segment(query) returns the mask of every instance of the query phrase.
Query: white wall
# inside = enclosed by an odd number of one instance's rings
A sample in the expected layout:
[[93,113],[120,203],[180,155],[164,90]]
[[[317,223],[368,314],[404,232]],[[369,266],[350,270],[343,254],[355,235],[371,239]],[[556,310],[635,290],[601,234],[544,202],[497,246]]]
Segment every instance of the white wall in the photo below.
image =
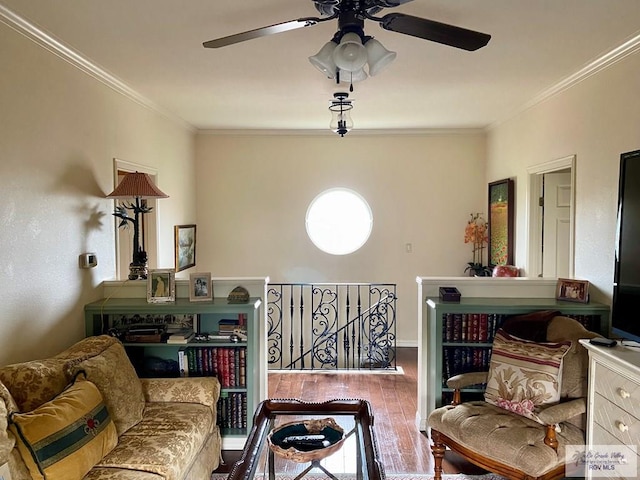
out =
[[523,265],[527,258],[526,244],[527,240],[526,209],[527,167],[576,154],[576,186],[575,276],[592,282],[592,296],[594,300],[610,303],[612,291],[619,163],[620,153],[640,149],[640,97],[637,89],[640,76],[640,54],[636,53],[561,93],[493,128],[488,135],[488,153],[487,182],[507,177],[515,177],[517,194],[516,264]]
[[[113,201],[104,198],[113,188],[113,157],[157,168],[159,185],[172,198],[160,201],[159,264],[173,267],[173,224],[195,222],[194,165],[194,134],[182,124],[157,113],[116,92],[0,22],[0,120],[0,293],[0,365],[54,354],[84,336],[83,305],[102,296],[101,281],[115,276]],[[78,269],[78,254],[88,251],[98,253],[99,265],[94,270]]]
[[[461,275],[471,256],[471,246],[463,243],[463,231],[470,213],[486,207],[485,158],[485,136],[481,133],[422,135],[354,135],[341,138],[336,135],[215,135],[203,133],[197,136],[197,175],[198,270],[210,271],[216,276],[269,276],[272,282],[381,282],[398,284],[398,344],[417,345],[416,275]],[[315,196],[324,190],[336,186],[352,188],[364,196],[372,208],[374,219],[373,233],[365,246],[351,255],[333,257],[318,250],[307,237],[304,224],[306,209]],[[405,253],[405,243],[413,244],[413,254]]]

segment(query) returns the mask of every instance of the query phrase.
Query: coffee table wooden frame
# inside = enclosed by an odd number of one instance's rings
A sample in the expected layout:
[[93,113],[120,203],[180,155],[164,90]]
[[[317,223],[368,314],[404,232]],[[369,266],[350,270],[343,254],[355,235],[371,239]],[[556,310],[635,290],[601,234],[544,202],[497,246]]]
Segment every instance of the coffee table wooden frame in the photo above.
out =
[[[357,480],[385,480],[383,467],[379,460],[377,444],[373,427],[374,419],[369,402],[361,399],[339,399],[318,403],[305,402],[295,399],[269,399],[260,403],[254,415],[253,424],[240,459],[234,465],[227,480],[250,480],[254,478],[262,450],[269,448],[267,444],[267,437],[273,426],[276,417],[280,415],[320,415],[324,416],[339,415],[353,415],[355,420],[355,432],[358,449],[358,456],[364,460],[364,469],[358,468]],[[274,480],[273,463],[273,453],[269,450],[269,480]]]

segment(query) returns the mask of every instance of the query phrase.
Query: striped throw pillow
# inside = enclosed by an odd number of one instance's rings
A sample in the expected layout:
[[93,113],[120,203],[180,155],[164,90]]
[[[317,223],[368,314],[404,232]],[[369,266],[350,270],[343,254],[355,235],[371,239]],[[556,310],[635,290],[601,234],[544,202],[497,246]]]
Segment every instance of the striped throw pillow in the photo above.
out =
[[33,478],[41,480],[80,480],[108,453],[114,448],[117,442],[117,436],[115,426],[104,403],[102,395],[95,385],[79,375],[75,382],[56,397],[30,412],[12,414],[10,427],[17,440],[17,446]]

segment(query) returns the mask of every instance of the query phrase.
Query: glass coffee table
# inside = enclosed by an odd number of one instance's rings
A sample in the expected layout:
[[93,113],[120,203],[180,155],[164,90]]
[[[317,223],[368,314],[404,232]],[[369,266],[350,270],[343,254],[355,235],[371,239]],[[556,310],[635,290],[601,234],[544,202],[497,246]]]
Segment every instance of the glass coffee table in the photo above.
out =
[[[321,478],[330,478],[334,480],[385,480],[384,470],[379,460],[376,440],[373,428],[373,417],[369,401],[357,399],[335,400],[319,403],[309,403],[293,399],[270,399],[260,403],[254,415],[253,424],[240,459],[234,465],[227,480],[276,480],[283,478],[298,480],[308,473],[316,478],[319,473]],[[301,425],[316,425],[318,420],[323,426],[327,422],[343,432],[343,440],[326,448],[326,452],[321,451],[326,447],[315,448],[310,452],[274,447],[276,435],[279,431]],[[314,437],[306,437],[302,435],[289,437],[284,441],[316,441]]]

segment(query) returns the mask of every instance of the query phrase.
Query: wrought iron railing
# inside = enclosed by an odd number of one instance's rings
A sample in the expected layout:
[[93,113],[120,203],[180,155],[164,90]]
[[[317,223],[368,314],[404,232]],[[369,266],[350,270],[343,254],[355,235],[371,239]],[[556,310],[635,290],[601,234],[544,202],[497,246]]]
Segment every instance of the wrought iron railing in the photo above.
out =
[[267,337],[267,356],[270,369],[306,370],[331,369],[341,370],[364,369],[396,369],[396,284],[352,284],[342,283],[332,284],[280,283],[268,285],[267,304],[268,326]]

